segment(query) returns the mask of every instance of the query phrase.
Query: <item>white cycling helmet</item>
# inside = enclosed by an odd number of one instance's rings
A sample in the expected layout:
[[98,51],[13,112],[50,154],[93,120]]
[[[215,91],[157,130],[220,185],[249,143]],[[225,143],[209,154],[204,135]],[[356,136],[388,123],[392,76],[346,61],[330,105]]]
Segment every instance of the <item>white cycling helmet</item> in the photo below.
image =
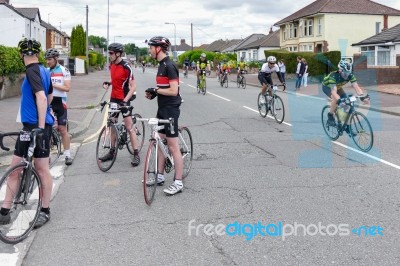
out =
[[342,60],[339,61],[338,65],[338,69],[340,69],[344,72],[349,73],[352,71],[352,64],[347,61],[342,59]]
[[267,58],[267,62],[270,63],[276,63],[276,57],[272,56],[270,56]]
[[204,53],[202,53],[200,57],[206,58],[206,54]]

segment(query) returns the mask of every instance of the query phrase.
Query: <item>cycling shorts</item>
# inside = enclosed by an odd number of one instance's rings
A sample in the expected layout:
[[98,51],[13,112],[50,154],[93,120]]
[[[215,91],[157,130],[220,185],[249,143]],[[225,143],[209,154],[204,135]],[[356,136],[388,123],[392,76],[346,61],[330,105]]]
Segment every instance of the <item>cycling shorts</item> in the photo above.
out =
[[[46,124],[45,127],[44,131],[44,135],[42,141],[37,141],[37,143],[42,143],[42,145],[36,145],[36,147],[33,154],[34,158],[48,158],[50,153],[50,148],[49,150],[50,144],[49,144],[52,131],[52,126]],[[14,154],[15,155],[19,157],[27,157],[27,153],[29,148],[30,141],[27,141],[21,140],[19,136],[18,138],[15,145]],[[27,132],[31,132],[31,131],[39,126],[31,124],[24,123],[23,127],[23,131]]]
[[167,107],[163,107],[158,109],[156,117],[160,119],[166,119],[173,118],[174,120],[174,134],[171,134],[170,129],[169,131],[170,125],[168,124],[164,124],[165,128],[159,131],[159,133],[164,134],[168,137],[178,137],[178,121],[180,114],[180,110],[179,106],[175,107],[173,106],[169,106]]
[[268,84],[272,85],[272,83],[271,74],[265,73],[263,72],[259,72],[258,74],[258,78],[261,85],[264,85]]
[[63,101],[62,97],[60,97],[54,96],[52,102],[52,109],[54,113],[55,117],[57,117],[57,121],[58,125],[66,126],[67,124],[68,119],[67,118],[67,106]]
[[[331,97],[331,93],[332,89],[330,87],[323,85],[322,84],[322,89],[325,94],[329,97]],[[339,88],[337,89],[337,93],[341,98],[343,94],[344,96],[345,94],[345,92],[343,88]]]

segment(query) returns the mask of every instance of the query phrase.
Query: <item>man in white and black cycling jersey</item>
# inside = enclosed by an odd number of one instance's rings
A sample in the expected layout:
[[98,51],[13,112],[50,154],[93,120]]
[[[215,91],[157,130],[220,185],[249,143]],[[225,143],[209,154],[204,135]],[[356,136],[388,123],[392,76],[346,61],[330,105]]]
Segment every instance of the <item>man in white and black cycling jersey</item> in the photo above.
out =
[[[280,81],[284,86],[284,91],[285,89],[285,85],[286,85],[281,76],[279,67],[276,64],[276,59],[274,56],[270,56],[267,58],[267,62],[263,64],[260,71],[259,70],[258,78],[262,86],[261,92],[264,96],[265,95],[267,88],[267,84],[271,85],[271,87],[273,86],[273,82],[271,77],[271,73],[275,72],[277,75]],[[272,96],[272,92],[270,91],[269,93],[271,97]]]
[[62,139],[63,149],[64,149],[63,153],[65,157],[65,165],[72,165],[72,160],[70,152],[70,136],[68,132],[67,125],[68,120],[67,113],[67,94],[70,90],[71,84],[71,75],[68,69],[58,63],[59,52],[54,48],[49,48],[45,54],[46,62],[49,68],[53,89],[53,99],[51,103],[52,109],[54,114],[57,118],[57,129],[60,133]]
[[365,104],[369,104],[369,99],[370,99],[368,94],[363,94],[363,90],[359,86],[355,77],[352,72],[352,64],[345,60],[341,60],[338,64],[338,70],[331,73],[324,78],[322,82],[322,90],[328,97],[332,99],[330,110],[328,114],[328,118],[327,122],[329,126],[335,126],[336,124],[334,117],[334,114],[338,105],[337,102],[340,98],[347,97],[342,87],[350,81],[352,86],[360,97],[360,98]]

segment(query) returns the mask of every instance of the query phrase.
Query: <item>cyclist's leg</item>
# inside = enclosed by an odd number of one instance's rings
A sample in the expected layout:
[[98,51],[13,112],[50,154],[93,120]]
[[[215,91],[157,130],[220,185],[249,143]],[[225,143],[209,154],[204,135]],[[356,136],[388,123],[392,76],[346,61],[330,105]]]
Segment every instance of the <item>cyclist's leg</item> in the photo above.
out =
[[[7,187],[5,195],[2,206],[1,205],[2,211],[3,213],[3,211],[4,210],[4,215],[10,210],[13,200],[14,195],[15,197],[15,193],[18,189],[19,183],[19,177],[17,172],[13,172],[13,175],[10,175],[8,180],[7,183]],[[11,161],[10,168],[19,163],[22,161],[22,155],[20,156],[16,155],[16,150],[15,151]],[[27,145],[26,146],[26,150],[29,144],[29,141]],[[16,149],[18,149],[17,148],[18,143],[16,145]],[[20,141],[18,140],[17,139],[17,143]],[[4,209],[8,209],[7,210],[6,212]]]
[[[330,113],[333,114],[334,114],[336,110],[338,105],[337,102],[340,98],[339,93],[338,95],[338,91],[336,87],[336,85],[331,91],[331,97],[332,99],[330,107]],[[340,90],[343,91],[343,90],[344,89]]]

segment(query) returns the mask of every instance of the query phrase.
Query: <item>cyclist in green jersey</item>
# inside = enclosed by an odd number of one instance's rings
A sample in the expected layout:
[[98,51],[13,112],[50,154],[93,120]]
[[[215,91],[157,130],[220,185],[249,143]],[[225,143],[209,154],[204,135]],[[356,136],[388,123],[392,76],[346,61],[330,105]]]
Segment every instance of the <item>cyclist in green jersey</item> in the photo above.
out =
[[352,72],[352,65],[345,60],[341,60],[338,64],[338,70],[331,73],[323,79],[322,84],[322,89],[325,94],[332,99],[331,104],[330,110],[328,114],[328,125],[332,126],[336,125],[334,117],[334,114],[338,105],[337,102],[340,98],[346,97],[346,94],[343,89],[343,86],[349,82],[351,82],[352,87],[354,88],[357,94],[360,98],[365,104],[369,104],[370,99],[368,94],[363,94],[363,91],[358,84],[356,78]]
[[204,53],[202,53],[198,62],[197,63],[197,84],[198,86],[200,82],[199,78],[201,69],[202,70],[207,69],[209,72],[210,70],[210,63],[206,58],[206,54]]

